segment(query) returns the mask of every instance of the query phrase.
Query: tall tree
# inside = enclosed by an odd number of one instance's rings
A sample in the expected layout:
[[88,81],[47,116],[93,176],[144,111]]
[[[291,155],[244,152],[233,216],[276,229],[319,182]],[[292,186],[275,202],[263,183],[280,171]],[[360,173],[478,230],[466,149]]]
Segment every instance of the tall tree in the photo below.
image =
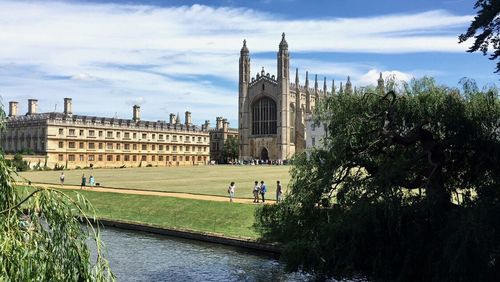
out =
[[[482,51],[483,55],[487,55],[489,48],[494,49],[489,58],[491,60],[496,60],[500,55],[500,19],[499,15],[500,11],[500,0],[479,0],[474,4],[474,9],[478,9],[478,12],[467,31],[459,36],[459,42],[462,43],[471,38],[474,37],[474,43],[468,50],[468,52]],[[500,73],[500,60],[497,64],[495,73]]]
[[228,160],[234,160],[238,159],[239,153],[239,149],[238,138],[236,137],[230,136],[226,139],[222,153],[222,160],[225,164]]
[[465,83],[468,90],[461,93],[456,89],[436,85],[433,80],[428,78],[411,82],[399,95],[391,91],[384,95],[366,93],[342,94],[329,97],[317,107],[316,121],[325,125],[327,133],[322,148],[313,150],[309,157],[300,154],[293,160],[292,179],[288,194],[281,204],[264,206],[257,213],[257,227],[265,239],[280,242],[284,245],[283,258],[290,269],[300,268],[339,278],[363,274],[373,280],[428,281],[492,281],[500,275],[500,157],[500,101],[496,88],[481,92],[468,92],[477,88]]
[[[114,280],[114,276],[110,269],[108,264],[103,255],[103,246],[99,238],[99,228],[91,225],[86,213],[93,213],[90,203],[80,196],[75,199],[58,190],[46,188],[23,187],[15,187],[12,170],[6,163],[3,153],[0,149],[0,281],[107,281]],[[96,242],[97,255],[95,259],[91,261],[91,256],[87,242]],[[2,134],[5,118],[5,114],[0,104],[0,134]]]

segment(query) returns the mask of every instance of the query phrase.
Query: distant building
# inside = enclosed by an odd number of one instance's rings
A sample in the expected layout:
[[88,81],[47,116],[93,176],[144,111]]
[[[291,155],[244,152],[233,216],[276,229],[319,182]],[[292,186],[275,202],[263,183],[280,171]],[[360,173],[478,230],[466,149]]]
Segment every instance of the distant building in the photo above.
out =
[[216,117],[216,127],[209,130],[210,138],[210,159],[218,163],[225,163],[229,160],[225,160],[223,156],[224,147],[228,138],[238,138],[238,129],[233,128],[229,128],[229,123],[226,118],[220,117]]
[[314,148],[322,148],[323,137],[324,138],[326,134],[325,128],[323,124],[317,125],[314,121],[310,115],[306,120],[306,152],[308,153]]
[[150,165],[157,166],[177,166],[206,164],[210,158],[209,132],[205,126],[199,127],[191,124],[191,112],[185,112],[185,123],[181,122],[179,115],[171,114],[169,122],[161,121],[144,121],[140,119],[140,106],[133,106],[133,119],[124,119],[78,115],[72,114],[72,98],[64,98],[64,112],[37,113],[37,100],[31,98],[28,102],[28,112],[24,115],[18,115],[18,102],[9,102],[9,114],[6,125],[6,132],[1,137],[1,142],[3,149],[6,153],[14,153],[29,149],[38,155],[45,156],[47,167],[52,168],[57,165],[69,168],[84,167],[133,167]]

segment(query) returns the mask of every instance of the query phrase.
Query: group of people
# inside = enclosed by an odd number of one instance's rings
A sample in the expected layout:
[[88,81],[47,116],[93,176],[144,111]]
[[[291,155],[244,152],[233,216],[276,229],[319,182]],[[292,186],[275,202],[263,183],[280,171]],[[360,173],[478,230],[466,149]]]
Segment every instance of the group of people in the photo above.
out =
[[[252,191],[254,196],[253,203],[260,203],[260,198],[264,204],[265,200],[265,195],[267,191],[267,187],[264,181],[262,180],[261,182],[255,181],[255,183]],[[277,181],[276,192],[276,203],[279,203],[282,199],[283,189],[282,191],[282,186],[279,180]],[[235,191],[236,189],[235,182],[231,182],[229,186],[227,191],[228,193],[230,198],[230,202],[233,202],[233,200],[235,196]]]
[[[87,186],[87,179],[85,175],[86,174],[83,174],[81,180],[81,184],[80,189],[83,189],[83,187]],[[95,179],[93,175],[90,175],[89,179],[88,177],[88,186],[95,186]],[[61,172],[60,178],[60,182],[61,186],[63,186],[65,181],[65,176],[64,172]]]

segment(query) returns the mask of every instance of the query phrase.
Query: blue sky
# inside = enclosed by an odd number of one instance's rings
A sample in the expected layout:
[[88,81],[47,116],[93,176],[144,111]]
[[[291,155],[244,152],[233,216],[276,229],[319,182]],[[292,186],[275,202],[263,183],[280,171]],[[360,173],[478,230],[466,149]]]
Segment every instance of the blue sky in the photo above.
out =
[[63,97],[73,97],[74,113],[131,118],[133,104],[141,104],[143,120],[168,120],[168,114],[190,110],[193,114],[193,121],[200,125],[206,118],[213,122],[216,116],[226,116],[233,126],[237,124],[237,98],[238,58],[243,38],[247,40],[251,55],[252,74],[256,74],[263,67],[272,74],[276,74],[276,53],[282,31],[286,33],[290,51],[292,69],[299,68],[300,78],[304,82],[305,72],[327,78],[329,88],[333,78],[336,82],[345,81],[349,74],[354,85],[363,86],[375,84],[379,72],[405,80],[426,75],[433,76],[440,83],[455,87],[463,76],[476,79],[479,85],[498,82],[498,76],[493,73],[495,64],[484,56],[464,52],[470,44],[457,44],[457,36],[466,30],[475,13],[472,1],[451,0],[445,1],[404,1],[400,0],[376,1],[326,1],[271,0],[167,1],[152,0],[138,1],[125,0],[105,1],[0,1],[0,95],[4,105],[13,100],[20,102],[20,113],[26,113],[28,98],[38,98],[40,111],[62,110]]

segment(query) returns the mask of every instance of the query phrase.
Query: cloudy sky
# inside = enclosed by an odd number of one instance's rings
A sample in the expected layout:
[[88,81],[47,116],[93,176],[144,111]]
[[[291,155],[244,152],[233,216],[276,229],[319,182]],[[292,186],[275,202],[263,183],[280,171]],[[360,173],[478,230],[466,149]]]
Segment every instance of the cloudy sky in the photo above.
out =
[[74,113],[131,118],[133,104],[141,104],[143,120],[168,120],[168,114],[190,110],[193,114],[193,121],[199,124],[206,119],[214,120],[216,116],[228,117],[232,125],[237,125],[238,58],[243,39],[246,39],[251,55],[252,75],[256,74],[263,67],[272,74],[276,74],[276,54],[282,31],[286,33],[293,71],[298,67],[303,83],[306,70],[328,80],[345,81],[349,74],[354,85],[363,86],[375,83],[379,72],[396,74],[401,80],[427,75],[435,77],[438,82],[454,87],[463,76],[474,78],[481,85],[498,82],[498,76],[494,75],[494,63],[481,55],[466,53],[468,44],[457,44],[457,36],[466,30],[475,13],[472,1],[450,0],[388,1],[334,0],[302,1],[294,0],[136,1],[0,1],[0,97],[4,105],[13,100],[20,101],[20,113],[26,113],[28,97],[39,99],[39,111],[61,111],[63,97],[72,97]]

